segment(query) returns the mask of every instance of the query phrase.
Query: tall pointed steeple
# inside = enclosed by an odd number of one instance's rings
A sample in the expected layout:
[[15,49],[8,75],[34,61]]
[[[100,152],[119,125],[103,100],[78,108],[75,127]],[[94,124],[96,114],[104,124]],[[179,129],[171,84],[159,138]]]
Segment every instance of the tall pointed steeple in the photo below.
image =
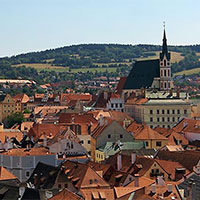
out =
[[170,60],[170,53],[168,52],[167,43],[166,34],[165,27],[165,23],[164,25],[164,30],[163,39],[162,52],[160,54],[160,60],[164,60],[163,59],[165,55],[168,61]]

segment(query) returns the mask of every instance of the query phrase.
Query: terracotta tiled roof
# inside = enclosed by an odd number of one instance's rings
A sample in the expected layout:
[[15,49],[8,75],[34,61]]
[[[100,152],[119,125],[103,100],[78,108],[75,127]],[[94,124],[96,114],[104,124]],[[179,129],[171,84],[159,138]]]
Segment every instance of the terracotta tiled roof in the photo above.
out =
[[39,124],[34,124],[33,127],[29,130],[28,135],[29,136],[31,137],[32,135],[35,139],[39,139],[42,135],[46,135],[47,137],[54,136],[61,130],[63,130],[66,126],[58,124],[43,124],[37,123]]
[[17,95],[13,97],[14,101],[20,101],[23,105],[23,103],[27,103],[29,101],[29,97],[25,94],[17,94]]
[[15,179],[16,179],[18,178],[6,169],[4,167],[0,166],[0,181],[10,180]]
[[85,200],[99,199],[114,200],[115,198],[114,190],[109,188],[105,189],[107,188],[99,188],[97,189],[93,188],[91,189],[81,189],[80,191]]
[[118,84],[116,89],[116,93],[121,94],[124,87],[125,83],[127,79],[127,77],[121,77]]
[[133,99],[128,99],[126,103],[127,105],[130,104],[143,104],[147,102],[149,100],[145,98],[131,98]]
[[[177,179],[176,178],[176,169],[180,168],[184,168],[180,163],[171,161],[156,159],[155,160],[168,175],[170,175],[170,178],[173,180]],[[190,173],[188,172],[190,171],[186,170],[186,174]]]
[[134,121],[134,119],[127,114],[123,112],[117,111],[109,111],[110,115],[112,119],[117,121],[120,122],[124,121],[125,119],[128,120]]
[[116,187],[114,188],[117,199],[118,198],[122,197],[128,194],[130,194],[134,192],[143,188],[143,186],[139,187]]
[[85,164],[75,162],[67,161],[62,165],[65,167],[66,176],[67,174],[68,178],[72,178],[72,181],[74,181],[74,184],[76,188],[94,188],[101,187],[108,188],[109,186],[109,184],[102,178],[92,169],[87,165]]
[[135,134],[134,133],[134,138],[137,140],[167,140],[167,138],[163,136],[156,131],[147,126],[145,126],[141,131]]
[[82,200],[83,198],[79,196],[65,188],[66,189],[64,189],[55,195],[51,198],[48,200]]
[[21,127],[21,131],[27,130],[28,132],[32,126],[33,126],[34,122],[22,122]]
[[9,150],[6,152],[4,152],[0,153],[0,154],[4,155],[15,156],[32,156],[47,155],[45,156],[49,155],[53,155],[53,153],[50,153],[47,149],[43,148],[32,148],[29,150],[28,151],[24,148],[19,148],[21,149],[13,149]]
[[85,113],[87,114],[71,113],[61,113],[59,116],[59,123],[84,123],[89,124],[90,122],[93,123],[97,123],[97,120],[92,116],[94,115],[90,114]]
[[88,94],[81,94],[69,93],[71,94],[66,93],[62,93],[61,96],[61,101],[63,102],[67,102],[67,103],[71,101],[79,101],[77,100],[84,101],[91,101],[92,99],[92,95]]
[[[144,186],[142,187],[146,187],[156,182],[154,181],[156,180],[153,180],[143,176],[139,177],[138,176],[138,181],[139,187]],[[135,187],[135,179],[130,183],[125,187]]]
[[5,137],[9,137],[7,138],[10,139],[14,137],[15,138],[19,141],[21,141],[23,137],[23,133],[20,131],[10,131],[12,132],[2,131],[4,132],[0,132],[0,140],[3,144],[5,141]]
[[109,118],[103,120],[105,121],[103,125],[98,124],[96,128],[92,131],[92,137],[97,138],[103,131],[104,130],[114,122],[114,121]]
[[139,132],[143,129],[143,125],[142,124],[138,124],[138,123],[134,121],[127,127],[127,131],[130,132],[137,134]]
[[200,159],[200,155],[199,151],[183,151],[185,152],[179,151],[173,152],[160,150],[159,151],[156,156],[156,158],[164,160],[174,161],[179,163],[183,166],[190,171],[194,170],[193,169],[193,166],[196,166],[198,162]]

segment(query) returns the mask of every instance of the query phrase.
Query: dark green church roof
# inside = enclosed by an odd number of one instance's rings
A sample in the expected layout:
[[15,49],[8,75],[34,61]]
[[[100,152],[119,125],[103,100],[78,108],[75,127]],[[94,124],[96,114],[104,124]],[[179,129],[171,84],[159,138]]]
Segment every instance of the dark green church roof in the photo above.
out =
[[151,87],[152,83],[153,83],[154,77],[160,77],[160,72],[159,59],[155,59],[157,60],[152,60],[138,61],[135,63],[131,71],[128,76],[123,89],[136,89],[147,88]]
[[163,59],[165,55],[168,61],[170,60],[170,53],[168,51],[167,44],[166,33],[164,29],[163,41],[162,50],[162,52],[160,54],[160,60],[164,60]]

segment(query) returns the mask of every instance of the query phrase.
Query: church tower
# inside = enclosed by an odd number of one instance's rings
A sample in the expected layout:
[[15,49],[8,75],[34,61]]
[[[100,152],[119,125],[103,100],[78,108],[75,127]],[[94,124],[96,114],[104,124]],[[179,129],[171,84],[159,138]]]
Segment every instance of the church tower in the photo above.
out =
[[168,53],[167,42],[165,28],[165,24],[164,26],[164,32],[163,39],[162,52],[160,54],[160,90],[169,90],[173,88],[173,83],[171,75],[171,64],[170,60],[171,56],[169,52]]

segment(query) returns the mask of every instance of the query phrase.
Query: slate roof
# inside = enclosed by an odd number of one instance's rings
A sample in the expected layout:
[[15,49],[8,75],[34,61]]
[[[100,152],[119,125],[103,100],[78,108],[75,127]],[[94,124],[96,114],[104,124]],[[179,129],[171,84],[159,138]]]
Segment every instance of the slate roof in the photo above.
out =
[[[28,182],[30,182],[35,185],[35,188],[50,189],[52,188],[55,182],[57,177],[60,170],[60,168],[49,165],[39,162],[33,172],[30,177],[27,181]],[[37,180],[35,180],[35,175],[37,175]]]
[[160,77],[160,70],[159,61],[157,58],[156,60],[152,60],[138,61],[135,63],[130,73],[127,78],[126,82],[123,89],[136,89],[147,88],[151,87],[152,83],[153,83],[154,77]]
[[178,185],[179,189],[184,189],[184,196],[187,197],[188,195],[188,188],[192,187],[192,184],[195,183],[195,190],[193,187],[193,191],[195,191],[195,193],[196,199],[200,199],[200,176],[194,173],[193,173],[187,177],[182,183]]

